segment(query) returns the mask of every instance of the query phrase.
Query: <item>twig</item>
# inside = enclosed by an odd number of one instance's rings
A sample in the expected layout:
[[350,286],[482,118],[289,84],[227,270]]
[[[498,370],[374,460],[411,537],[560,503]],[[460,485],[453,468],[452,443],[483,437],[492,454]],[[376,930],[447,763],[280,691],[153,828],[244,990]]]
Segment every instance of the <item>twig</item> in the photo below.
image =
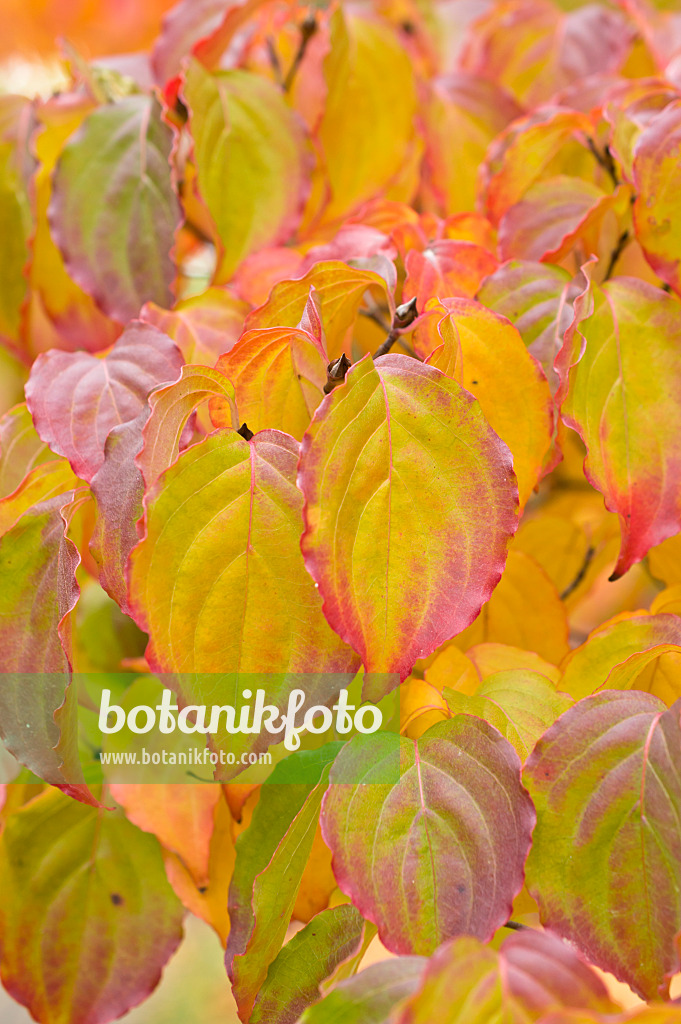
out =
[[283,88],[285,92],[290,91],[299,67],[304,57],[309,42],[316,32],[318,27],[314,12],[310,12],[303,21],[300,28],[301,34],[299,46],[287,75],[283,82]]
[[503,927],[513,930],[518,931],[526,930],[530,930],[529,926],[523,924],[509,919],[504,925]]
[[588,136],[587,141],[588,148],[599,164],[606,172],[610,177],[615,187],[617,187],[621,184],[610,148],[606,145],[603,153],[598,149],[592,137]]
[[418,316],[418,313],[415,296],[412,299],[396,308],[393,320],[392,326],[385,340],[376,351],[373,358],[375,359],[388,353],[400,336],[400,332],[411,325]]
[[623,251],[630,239],[630,233],[628,229],[625,229],[621,234],[611,254],[607,269],[605,275],[604,280],[608,280],[611,276],[614,270],[615,266]]
[[564,600],[572,594],[582,582],[586,574],[595,553],[595,549],[590,545],[587,549],[583,562],[577,574],[570,584],[566,587],[560,595],[560,599]]
[[277,83],[284,89],[284,83],[283,72],[277,51],[275,47],[274,41],[271,36],[267,36],[265,41],[270,65],[275,76]]
[[358,312],[363,316],[377,324],[386,334],[390,332],[390,327],[378,311],[377,309],[372,308],[362,309]]

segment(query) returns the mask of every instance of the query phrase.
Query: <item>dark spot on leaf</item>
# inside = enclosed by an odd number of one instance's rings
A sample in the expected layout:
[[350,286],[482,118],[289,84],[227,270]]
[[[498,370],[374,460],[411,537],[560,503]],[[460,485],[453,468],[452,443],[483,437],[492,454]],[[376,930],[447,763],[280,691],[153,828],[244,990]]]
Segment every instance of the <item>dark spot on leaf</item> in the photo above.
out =
[[116,893],[112,893],[110,896],[111,901],[113,905],[118,906],[122,905],[124,902],[124,898],[120,894]]
[[465,885],[461,883],[457,885],[457,890],[460,894],[465,892]]
[[472,384],[475,385],[479,384],[478,383],[478,381],[476,380],[472,380]]
[[205,885],[203,886],[196,887],[198,888],[198,892],[203,895],[207,892],[208,888],[209,887]]

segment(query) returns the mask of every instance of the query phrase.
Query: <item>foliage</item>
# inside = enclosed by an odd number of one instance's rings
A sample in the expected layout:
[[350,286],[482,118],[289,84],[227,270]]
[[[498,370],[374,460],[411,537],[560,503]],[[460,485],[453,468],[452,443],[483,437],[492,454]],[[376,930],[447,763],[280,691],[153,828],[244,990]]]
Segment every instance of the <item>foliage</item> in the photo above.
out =
[[[146,998],[181,939],[183,914],[195,913],[216,930],[241,1021],[259,1024],[523,1022],[681,1021],[669,982],[681,969],[681,28],[676,5],[643,1],[503,0],[457,5],[420,0],[301,6],[291,0],[178,0],[147,52],[93,64],[66,45],[67,88],[44,100],[0,95],[0,221],[7,244],[0,287],[3,383],[0,428],[0,978],[41,1024],[106,1024]],[[102,740],[93,723],[103,689],[124,712],[159,701],[163,685],[173,687],[179,706],[243,705],[256,678],[280,713],[302,684],[311,703],[332,707],[342,687],[386,712],[383,732],[335,735],[291,753],[266,732],[211,737],[216,769],[184,784],[150,775],[116,778],[101,761],[104,751],[139,751],[147,738],[128,730]],[[649,1007],[621,1016],[596,968],[626,983]],[[276,765],[264,782],[217,755],[258,756],[271,747]],[[361,966],[376,935],[393,958]],[[206,741],[194,735],[166,740],[184,750]]]

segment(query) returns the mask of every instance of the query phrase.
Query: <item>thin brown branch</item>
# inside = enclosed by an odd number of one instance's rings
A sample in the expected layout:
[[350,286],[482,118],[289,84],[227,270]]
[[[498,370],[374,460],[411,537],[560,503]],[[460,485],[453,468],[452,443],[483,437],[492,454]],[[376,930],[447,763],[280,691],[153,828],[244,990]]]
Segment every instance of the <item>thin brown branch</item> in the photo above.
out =
[[407,302],[402,304],[396,308],[393,320],[392,326],[385,340],[379,347],[374,354],[374,359],[378,358],[388,353],[394,344],[400,337],[401,331],[407,328],[419,317],[415,297]]
[[589,567],[595,553],[595,549],[590,545],[587,549],[583,562],[578,572],[574,578],[563,591],[560,595],[560,599],[564,600],[574,592],[584,579]]
[[289,92],[292,87],[295,77],[304,57],[309,42],[316,33],[318,28],[316,18],[314,12],[310,12],[303,21],[300,28],[301,36],[298,49],[295,55],[290,68],[283,82],[283,88],[285,92]]
[[616,264],[630,239],[630,233],[628,229],[625,229],[621,234],[611,254],[604,280],[608,280],[611,276],[614,270]]

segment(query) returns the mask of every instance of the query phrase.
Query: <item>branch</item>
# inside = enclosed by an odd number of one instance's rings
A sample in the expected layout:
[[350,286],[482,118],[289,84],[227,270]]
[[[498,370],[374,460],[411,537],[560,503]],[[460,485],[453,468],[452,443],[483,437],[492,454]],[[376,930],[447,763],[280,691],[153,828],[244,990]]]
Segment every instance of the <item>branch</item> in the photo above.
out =
[[418,316],[418,312],[416,304],[416,298],[414,297],[396,308],[391,329],[386,339],[379,347],[374,354],[373,358],[375,359],[388,353],[394,343],[398,340],[401,331],[410,326]]
[[570,584],[566,587],[560,595],[560,599],[564,600],[574,592],[583,580],[595,553],[595,549],[590,545],[587,550],[582,564],[577,574]]
[[614,186],[617,187],[621,184],[612,153],[607,144],[603,152],[600,151],[592,138],[588,135],[587,140],[587,145],[592,154],[599,164],[606,172],[612,180]]
[[290,91],[299,67],[304,57],[309,42],[316,33],[318,28],[316,18],[314,12],[310,12],[303,21],[300,28],[301,36],[298,49],[295,55],[290,68],[283,82],[283,88],[285,92]]
[[630,239],[630,233],[628,229],[625,229],[621,234],[611,254],[607,269],[605,275],[604,280],[608,280],[611,276],[615,266],[623,251]]

